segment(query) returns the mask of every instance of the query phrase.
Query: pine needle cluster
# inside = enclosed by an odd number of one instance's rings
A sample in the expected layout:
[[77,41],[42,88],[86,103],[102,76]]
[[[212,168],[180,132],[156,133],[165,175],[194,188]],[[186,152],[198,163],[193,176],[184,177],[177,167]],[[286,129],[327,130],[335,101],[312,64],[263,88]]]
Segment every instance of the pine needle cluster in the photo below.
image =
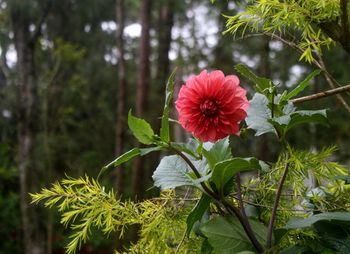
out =
[[[271,33],[288,36],[292,36],[293,43],[297,44],[303,52],[300,58],[309,62],[313,61],[313,51],[321,52],[321,46],[329,47],[334,42],[322,30],[319,25],[333,22],[340,23],[340,1],[334,0],[287,0],[283,1],[273,0],[255,0],[245,10],[233,16],[227,16],[227,29],[225,33],[231,33],[234,35],[241,33],[243,37],[247,29],[256,32],[261,31],[265,33]],[[299,38],[294,38],[295,34],[299,34]]]
[[[107,235],[118,230],[122,238],[125,234],[127,226],[138,224],[140,227],[140,241],[129,249],[127,253],[173,253],[182,240],[182,236],[186,229],[185,219],[189,212],[191,207],[188,206],[184,207],[179,206],[172,201],[175,197],[174,191],[164,192],[160,198],[151,199],[136,203],[128,200],[124,201],[117,199],[113,190],[108,191],[95,180],[86,176],[77,179],[69,177],[53,184],[51,188],[45,188],[39,193],[31,194],[33,204],[43,201],[45,206],[50,208],[56,206],[61,214],[61,222],[65,227],[69,227],[72,232],[69,237],[70,241],[66,247],[68,254],[73,254],[88,240],[91,235],[92,228],[97,228]],[[182,249],[190,242],[195,249],[195,239],[186,239],[183,244]]]

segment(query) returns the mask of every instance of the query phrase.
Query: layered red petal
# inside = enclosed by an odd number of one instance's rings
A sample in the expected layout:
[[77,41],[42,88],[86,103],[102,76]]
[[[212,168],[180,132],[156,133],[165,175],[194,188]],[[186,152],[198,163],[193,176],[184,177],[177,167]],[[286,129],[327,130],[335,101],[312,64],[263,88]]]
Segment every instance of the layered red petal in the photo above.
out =
[[225,76],[221,71],[217,70],[209,73],[205,70],[196,76],[191,76],[181,88],[177,100],[175,104],[179,114],[179,121],[184,128],[194,136],[204,142],[207,141],[214,142],[229,135],[239,135],[239,124],[246,116],[249,103],[246,97],[246,90],[240,87],[238,77],[233,75]]

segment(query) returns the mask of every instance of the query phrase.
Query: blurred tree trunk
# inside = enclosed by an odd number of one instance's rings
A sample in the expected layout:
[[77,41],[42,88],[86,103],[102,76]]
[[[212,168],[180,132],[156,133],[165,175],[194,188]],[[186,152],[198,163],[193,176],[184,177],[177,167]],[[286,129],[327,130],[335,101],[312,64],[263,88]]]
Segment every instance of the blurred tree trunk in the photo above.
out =
[[[233,41],[231,36],[223,36],[221,33],[226,30],[226,19],[222,15],[218,15],[218,41],[217,45],[214,50],[214,60],[213,67],[221,70],[226,74],[232,74],[234,70],[234,62],[233,58],[232,49]],[[216,4],[219,8],[220,14],[226,14],[230,13],[228,8],[229,2],[227,1],[217,1]]]
[[24,2],[19,4],[13,3],[10,6],[10,17],[13,28],[15,45],[17,56],[18,88],[18,109],[17,113],[18,131],[18,164],[20,187],[20,202],[23,237],[24,248],[26,254],[41,254],[45,253],[45,239],[43,231],[45,221],[40,216],[40,212],[37,208],[29,207],[29,192],[37,191],[38,172],[36,171],[34,155],[34,144],[38,128],[38,90],[35,69],[35,64],[34,60],[35,52],[35,46],[41,33],[41,27],[49,12],[52,2],[48,2],[47,6],[43,9],[40,18],[36,24],[35,29],[31,34],[29,28],[33,22],[28,15],[28,7],[31,6]]
[[[126,72],[125,68],[124,47],[124,38],[123,34],[125,25],[124,22],[125,15],[124,12],[124,0],[116,0],[116,20],[118,27],[116,35],[116,39],[118,50],[118,84],[117,105],[116,128],[116,140],[115,151],[116,157],[120,156],[123,152],[124,135],[125,123],[125,111],[126,89]],[[123,194],[124,174],[123,175],[124,170],[123,166],[119,166],[119,167],[115,169],[114,179],[113,183],[118,196],[119,197]]]
[[157,70],[156,74],[157,92],[158,97],[164,100],[165,86],[169,75],[170,61],[168,56],[170,48],[171,42],[171,33],[174,22],[174,0],[169,0],[164,2],[163,2],[159,9],[158,20],[158,35]]
[[[143,0],[141,4],[140,16],[140,20],[142,28],[140,41],[139,48],[139,63],[137,76],[136,97],[136,115],[139,117],[144,117],[146,111],[149,85],[150,79],[150,63],[149,59],[150,53],[150,30],[151,8],[151,0]],[[132,184],[133,186],[133,193],[137,199],[142,199],[144,187],[144,180],[143,182],[145,166],[144,165],[144,157],[138,157],[135,161],[133,172]]]
[[[116,0],[116,23],[118,24],[118,28],[116,32],[116,41],[118,49],[117,61],[118,73],[118,82],[117,105],[116,128],[116,136],[115,153],[116,157],[120,156],[123,152],[124,137],[125,125],[125,111],[126,89],[126,71],[124,53],[124,36],[123,36],[125,24],[125,17],[124,0]],[[122,197],[124,190],[124,168],[121,164],[120,166],[116,168],[113,174],[113,184],[117,194],[118,199]],[[116,250],[121,251],[123,246],[123,239],[120,238],[120,232],[117,232],[116,237],[115,245]]]
[[39,222],[38,214],[34,213],[28,205],[29,180],[33,179],[33,163],[32,158],[36,128],[35,128],[37,116],[37,85],[35,79],[34,52],[36,42],[27,40],[30,38],[29,27],[30,24],[16,15],[12,16],[15,39],[15,44],[18,60],[17,66],[18,70],[18,86],[19,90],[18,113],[18,164],[20,183],[21,211],[25,253],[28,254],[39,254],[44,253],[43,238],[37,227]]
[[[164,104],[166,84],[169,76],[170,68],[169,52],[172,40],[171,35],[172,29],[174,22],[174,10],[175,0],[169,0],[167,1],[161,1],[158,11],[158,25],[157,29],[158,37],[157,59],[156,76],[155,84],[152,103],[156,108],[152,116],[153,120],[153,124],[155,131],[159,133],[161,122],[159,118],[162,114],[163,109],[162,105]],[[161,153],[160,152],[156,152],[147,157],[150,159],[150,166],[147,171],[146,179],[150,179],[159,161]]]

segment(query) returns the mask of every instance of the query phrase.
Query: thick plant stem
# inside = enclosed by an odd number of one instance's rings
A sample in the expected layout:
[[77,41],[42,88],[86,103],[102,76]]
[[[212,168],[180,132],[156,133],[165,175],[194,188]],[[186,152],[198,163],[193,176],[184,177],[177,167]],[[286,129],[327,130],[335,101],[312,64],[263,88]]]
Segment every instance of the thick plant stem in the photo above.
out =
[[[281,179],[280,180],[275,198],[274,204],[272,210],[272,212],[269,223],[268,228],[267,238],[266,245],[268,249],[271,248],[272,244],[273,226],[276,218],[276,214],[278,206],[282,192],[283,187],[288,171],[289,166],[289,162],[287,162],[284,168],[283,174]],[[288,160],[288,153],[286,156],[286,160]]]
[[[213,198],[216,203],[221,204],[225,207],[229,214],[234,215],[237,217],[241,224],[245,232],[253,245],[258,252],[261,253],[264,251],[264,248],[257,239],[249,223],[248,219],[247,219],[242,215],[238,209],[225,199],[221,199],[219,195],[210,189],[202,182],[199,183],[207,195]],[[170,150],[171,150],[181,157],[188,165],[194,173],[198,179],[202,177],[196,168],[187,156],[182,153],[182,152],[171,146],[169,146]]]
[[235,215],[237,217],[241,224],[246,234],[256,250],[260,253],[264,252],[264,248],[261,244],[257,239],[254,232],[253,231],[248,220],[245,220],[239,210],[225,199],[224,200],[220,200],[231,215]]

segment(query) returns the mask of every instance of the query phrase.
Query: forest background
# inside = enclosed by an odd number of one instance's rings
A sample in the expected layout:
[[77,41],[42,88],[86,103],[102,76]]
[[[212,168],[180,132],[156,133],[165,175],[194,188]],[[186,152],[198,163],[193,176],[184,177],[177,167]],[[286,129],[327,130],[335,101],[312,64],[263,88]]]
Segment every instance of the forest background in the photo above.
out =
[[[29,192],[36,192],[66,175],[77,177],[86,174],[95,178],[103,165],[136,144],[127,129],[126,118],[128,109],[132,108],[135,115],[145,118],[155,126],[160,126],[159,119],[162,109],[166,80],[172,70],[177,66],[175,89],[175,97],[184,80],[191,74],[197,74],[202,69],[221,69],[226,74],[234,73],[234,63],[244,63],[260,75],[272,78],[282,89],[291,88],[315,68],[307,63],[298,61],[300,55],[283,43],[260,34],[249,34],[244,38],[233,39],[230,34],[223,35],[226,20],[221,14],[233,15],[243,9],[246,3],[242,1],[216,1],[213,5],[207,0],[168,1],[164,0],[123,1],[65,0],[1,0],[0,5],[0,222],[0,253],[63,253],[66,231],[59,223],[58,215],[52,210],[45,210],[39,206],[30,205]],[[350,166],[350,149],[348,123],[349,111],[334,96],[302,105],[309,109],[330,108],[331,131],[324,126],[306,125],[289,135],[294,146],[317,151],[323,146],[338,145],[336,159],[345,165]],[[104,184],[115,189],[124,198],[141,199],[157,195],[157,189],[150,189],[152,173],[159,160],[160,153],[142,160],[140,159],[112,171],[102,179]],[[277,158],[278,147],[265,136],[256,139],[236,140],[233,149],[237,155],[251,153],[256,157],[268,161]],[[350,59],[342,49],[333,47],[330,51],[324,51],[325,66],[335,79],[342,83],[350,81]],[[108,240],[97,232],[80,253],[111,253],[116,239],[112,234]],[[304,91],[304,95],[328,89],[327,81],[321,75],[316,77],[312,85]],[[187,135],[175,124],[174,133],[177,141],[184,141]],[[242,78],[241,83],[248,91],[252,91],[250,83]],[[344,95],[345,103],[350,103],[349,97]],[[130,231],[130,240],[134,240],[134,234]]]

